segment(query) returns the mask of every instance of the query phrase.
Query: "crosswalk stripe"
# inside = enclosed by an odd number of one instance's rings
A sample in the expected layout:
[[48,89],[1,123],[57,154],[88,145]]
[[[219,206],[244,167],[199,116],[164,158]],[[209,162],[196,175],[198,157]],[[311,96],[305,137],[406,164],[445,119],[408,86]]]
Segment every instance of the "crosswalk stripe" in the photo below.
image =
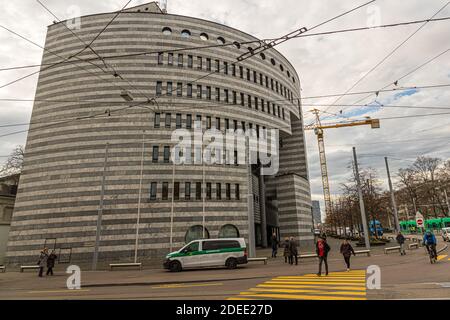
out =
[[439,255],[437,258],[438,262],[439,261],[447,257],[449,255]]
[[362,295],[366,295],[366,291],[360,292],[362,291],[337,291],[329,292],[321,290],[310,290],[288,289],[271,289],[255,288],[251,288],[250,291],[253,292],[263,292],[284,293],[309,293],[331,295],[355,295],[357,296]]
[[248,297],[263,298],[268,298],[284,300],[287,299],[310,300],[367,300],[366,298],[358,297],[353,297],[331,296],[309,295],[299,295],[277,294],[253,294],[249,293],[251,294],[244,295]]
[[[300,289],[304,288],[309,289],[321,289],[325,288],[323,286],[311,285],[279,285],[265,284],[266,283],[257,285],[257,287],[279,288],[294,289]],[[353,290],[357,291],[358,290],[363,291],[367,290],[365,286],[352,287],[344,286],[335,286],[331,287],[326,287],[327,289],[338,290]]]
[[[275,284],[281,284],[279,283],[288,284],[306,284],[310,285],[313,284],[332,285],[346,285],[351,286],[359,283],[350,283],[331,281],[286,281],[281,282],[277,281],[269,281],[266,283]],[[365,283],[365,281],[361,281],[363,282],[358,282],[361,283]]]
[[319,277],[315,274],[309,274],[298,276],[279,276],[259,284],[255,287],[239,293],[235,298],[266,299],[279,299],[283,300],[288,299],[311,300],[367,300],[366,293],[366,274],[364,270],[359,270],[351,272],[335,272],[331,273],[327,276]]

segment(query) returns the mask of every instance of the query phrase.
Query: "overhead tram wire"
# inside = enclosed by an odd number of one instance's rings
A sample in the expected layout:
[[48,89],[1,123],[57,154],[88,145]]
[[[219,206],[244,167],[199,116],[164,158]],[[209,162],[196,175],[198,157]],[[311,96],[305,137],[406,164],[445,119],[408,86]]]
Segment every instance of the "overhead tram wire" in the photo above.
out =
[[[131,87],[148,99],[148,103],[152,100],[141,90],[135,87],[135,85],[125,78],[119,73],[116,70],[112,65],[106,62],[104,58],[98,52],[92,48],[92,45],[95,40],[91,41],[91,44],[86,44],[86,42],[82,39],[70,28],[64,23],[62,23],[69,32],[79,40],[83,44],[88,48],[102,61],[106,68],[111,68],[114,72],[113,76],[121,79],[128,83]],[[61,23],[62,21],[46,6],[39,0],[35,0],[47,11],[56,19]],[[111,24],[126,7],[132,0],[130,0],[116,15],[107,26]],[[107,27],[105,27],[100,34],[105,31]]]
[[[306,32],[319,27],[338,18],[350,13],[360,8],[376,1],[377,0],[373,0],[347,11],[339,15],[325,21],[315,26],[309,30],[305,31]],[[194,83],[205,78],[217,73],[217,71],[214,71],[209,73],[190,82],[188,83]],[[247,60],[257,54],[256,52],[252,52],[251,55],[248,56],[243,59],[236,59],[236,62]],[[27,130],[18,132],[1,135],[0,134],[0,138],[11,135],[26,132],[32,130],[31,129]],[[270,47],[271,48],[275,47],[275,46],[284,42],[287,41],[286,36],[279,38],[282,39],[286,39],[282,42],[274,45]],[[156,101],[157,95],[153,98],[156,103],[158,103]],[[223,68],[225,67],[221,67],[219,71],[224,69]],[[173,89],[172,92],[174,92],[178,89]],[[78,119],[73,119],[75,120],[71,120],[71,121],[75,121]],[[303,28],[296,30],[302,30]],[[192,109],[192,106],[188,108]],[[267,47],[264,51],[268,49]],[[90,117],[88,118],[92,118],[94,117]]]
[[[388,59],[412,38],[428,24],[428,21],[426,21],[417,29],[398,45],[391,51],[380,61],[367,72],[346,91],[346,93],[348,93],[366,78],[373,72]],[[450,4],[450,2],[447,2],[444,6],[437,11],[430,19],[434,18]],[[335,104],[345,96],[343,95],[339,97],[332,103]],[[325,110],[327,111],[332,107],[330,107]]]

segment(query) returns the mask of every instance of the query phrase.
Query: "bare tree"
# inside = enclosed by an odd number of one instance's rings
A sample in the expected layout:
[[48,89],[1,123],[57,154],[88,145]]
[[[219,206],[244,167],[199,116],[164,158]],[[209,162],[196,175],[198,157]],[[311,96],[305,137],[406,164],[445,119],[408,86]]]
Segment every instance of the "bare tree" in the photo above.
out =
[[0,177],[2,177],[16,174],[20,174],[20,173],[22,169],[24,156],[24,148],[22,145],[18,145],[11,153],[4,164],[0,168]]

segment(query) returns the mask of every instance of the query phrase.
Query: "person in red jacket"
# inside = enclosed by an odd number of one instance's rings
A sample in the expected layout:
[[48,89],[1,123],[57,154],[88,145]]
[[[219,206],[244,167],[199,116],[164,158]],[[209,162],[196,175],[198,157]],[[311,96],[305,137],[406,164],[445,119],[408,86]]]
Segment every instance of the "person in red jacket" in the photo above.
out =
[[327,260],[328,252],[330,251],[330,247],[327,243],[325,235],[321,235],[318,240],[316,244],[316,252],[319,258],[319,271],[317,275],[320,276],[322,275],[322,263],[326,264],[325,265],[326,277],[328,274],[328,265]]

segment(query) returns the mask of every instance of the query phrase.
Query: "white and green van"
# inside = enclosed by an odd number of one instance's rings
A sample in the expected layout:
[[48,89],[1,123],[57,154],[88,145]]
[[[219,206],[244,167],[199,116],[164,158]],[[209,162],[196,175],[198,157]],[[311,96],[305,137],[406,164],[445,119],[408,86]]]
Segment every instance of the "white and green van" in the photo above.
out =
[[179,250],[168,254],[164,263],[164,268],[174,272],[177,272],[187,268],[226,267],[230,269],[235,269],[240,264],[247,264],[247,252],[245,240],[242,238],[228,238],[226,239],[210,239],[196,240],[191,242]]

